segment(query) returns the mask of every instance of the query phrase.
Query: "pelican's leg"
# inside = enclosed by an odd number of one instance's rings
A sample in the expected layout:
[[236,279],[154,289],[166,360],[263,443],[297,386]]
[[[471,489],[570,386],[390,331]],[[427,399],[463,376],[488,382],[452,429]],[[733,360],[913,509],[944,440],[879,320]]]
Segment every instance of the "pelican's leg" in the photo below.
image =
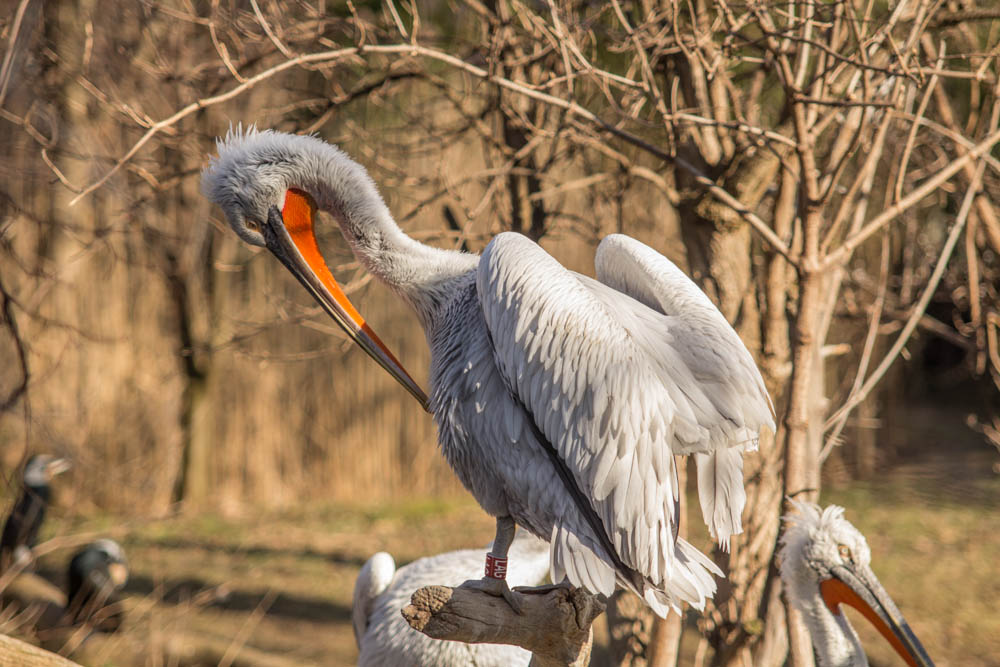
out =
[[516,613],[522,614],[521,604],[516,595],[510,588],[506,581],[507,561],[507,553],[513,541],[516,529],[516,525],[510,515],[496,518],[496,533],[492,548],[486,557],[486,572],[484,578],[479,580],[468,580],[460,586],[481,591],[494,596],[503,597]]

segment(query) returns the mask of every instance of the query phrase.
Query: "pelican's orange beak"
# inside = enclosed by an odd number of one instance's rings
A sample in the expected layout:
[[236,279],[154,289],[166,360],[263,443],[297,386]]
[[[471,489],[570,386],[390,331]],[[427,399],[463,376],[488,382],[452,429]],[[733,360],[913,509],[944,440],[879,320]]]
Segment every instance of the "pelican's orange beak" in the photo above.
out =
[[856,608],[881,633],[910,667],[934,667],[934,664],[892,600],[868,566],[842,567],[833,568],[833,577],[821,582],[820,590],[825,603],[834,615],[839,616],[841,603]]
[[279,212],[276,207],[271,210],[268,220],[262,229],[268,249],[280,260],[347,334],[355,342],[399,382],[429,411],[429,400],[425,393],[365,321],[335,280],[319,250],[314,231],[315,203],[310,194],[298,189],[289,189],[286,193],[283,209]]

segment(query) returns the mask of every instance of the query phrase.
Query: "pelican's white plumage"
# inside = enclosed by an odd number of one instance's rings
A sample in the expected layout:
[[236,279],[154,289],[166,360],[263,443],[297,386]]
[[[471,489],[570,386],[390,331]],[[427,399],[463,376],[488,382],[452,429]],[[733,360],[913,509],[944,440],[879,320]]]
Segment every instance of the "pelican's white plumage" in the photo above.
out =
[[[720,468],[701,483],[703,509],[712,532],[725,542],[738,531],[744,501],[741,450],[754,447],[759,428],[773,425],[763,383],[748,352],[711,302],[668,260],[641,243],[623,235],[608,236],[596,253],[599,282],[567,271],[535,243],[517,233],[498,234],[483,253],[477,272],[477,290],[499,375],[525,408],[508,418],[515,430],[511,441],[530,437],[530,427],[520,423],[531,417],[568,466],[597,513],[624,565],[644,575],[645,583],[629,582],[654,608],[673,601],[657,594],[661,582],[671,578],[684,599],[700,607],[712,581],[697,564],[715,572],[713,564],[679,540],[677,550],[662,547],[672,543],[678,490],[673,454],[698,453],[698,468]],[[566,573],[590,589],[610,596],[617,579],[613,561],[574,516],[553,517],[554,580]]]
[[797,513],[784,517],[787,527],[782,537],[779,553],[780,573],[786,588],[786,595],[802,613],[815,645],[820,667],[868,665],[867,660],[859,639],[845,615],[835,615],[823,601],[819,583],[824,576],[822,563],[838,563],[843,560],[839,553],[840,545],[847,546],[858,561],[866,566],[870,564],[871,552],[863,535],[843,517],[844,508],[833,505],[823,509],[812,503],[792,502]]
[[679,492],[673,454],[696,455],[700,498],[706,522],[722,544],[739,531],[744,502],[741,451],[754,448],[760,428],[774,429],[773,411],[760,374],[738,336],[707,297],[669,260],[640,242],[620,234],[606,237],[596,252],[597,281],[567,270],[535,243],[519,234],[503,233],[495,237],[480,256],[421,245],[401,232],[365,171],[337,149],[315,138],[252,130],[231,132],[204,173],[203,190],[225,210],[230,225],[247,241],[264,246],[264,238],[252,228],[263,225],[291,187],[307,191],[319,207],[333,215],[360,262],[413,306],[431,348],[430,399],[444,456],[483,508],[499,521],[508,517],[551,543],[552,577],[610,596],[617,584],[635,590],[661,616],[682,599],[700,608],[716,589],[712,574],[722,574],[709,559],[675,535]]
[[[410,627],[400,613],[417,589],[430,585],[457,586],[467,580],[481,577],[483,569],[483,550],[470,549],[455,551],[419,559],[396,570],[391,556],[384,552],[376,553],[365,564],[356,580],[352,616],[359,653],[358,667],[463,667],[509,667],[528,666],[532,653],[518,647],[496,644],[470,644],[432,639]],[[533,586],[543,583],[549,571],[549,544],[521,531],[511,547],[508,580],[512,586]]]

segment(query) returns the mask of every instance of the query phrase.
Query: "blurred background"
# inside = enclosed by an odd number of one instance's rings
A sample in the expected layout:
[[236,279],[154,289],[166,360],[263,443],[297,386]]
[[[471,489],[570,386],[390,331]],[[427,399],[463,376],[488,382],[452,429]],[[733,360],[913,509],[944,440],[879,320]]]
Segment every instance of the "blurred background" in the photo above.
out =
[[[272,256],[240,242],[199,192],[199,175],[220,136],[235,122],[315,134],[338,145],[369,170],[402,228],[422,242],[477,252],[503,229],[527,233],[570,269],[593,276],[593,250],[605,234],[624,231],[666,254],[703,286],[756,355],[778,410],[780,432],[747,457],[747,531],[719,561],[731,574],[710,611],[675,620],[683,664],[783,664],[788,648],[785,614],[771,564],[784,494],[841,503],[872,545],[873,567],[939,665],[998,665],[995,563],[1000,562],[1000,259],[998,115],[1000,28],[994,9],[961,2],[730,4],[723,0],[601,3],[444,0],[367,2],[7,0],[0,16],[0,170],[0,507],[13,508],[25,460],[37,452],[67,457],[74,468],[55,480],[38,570],[58,584],[73,547],[105,534],[119,540],[130,558],[124,626],[82,645],[49,639],[47,646],[88,664],[351,664],[350,591],[359,566],[376,550],[389,550],[400,563],[442,551],[486,545],[494,525],[463,490],[438,452],[432,418],[339,332]],[[358,267],[331,220],[323,218],[319,241],[327,260],[374,328],[416,378],[426,378],[429,354],[416,317]],[[623,607],[599,633],[597,664],[648,664],[651,620]],[[0,614],[0,633],[39,639],[17,616]],[[895,664],[878,635],[862,635],[876,664]],[[696,509],[685,528],[699,547],[711,550]]]

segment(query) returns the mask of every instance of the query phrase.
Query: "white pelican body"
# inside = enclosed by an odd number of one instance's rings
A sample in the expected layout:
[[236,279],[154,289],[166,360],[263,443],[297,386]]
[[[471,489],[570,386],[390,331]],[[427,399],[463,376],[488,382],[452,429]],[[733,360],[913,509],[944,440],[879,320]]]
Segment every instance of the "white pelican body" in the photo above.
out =
[[[480,256],[426,246],[406,236],[396,225],[366,171],[337,149],[316,138],[253,130],[230,132],[203,176],[203,191],[223,209],[231,226],[245,241],[270,248],[353,338],[434,414],[443,453],[464,485],[499,524],[494,550],[502,556],[513,537],[513,521],[551,543],[551,578],[609,596],[618,584],[635,591],[661,616],[682,600],[700,608],[715,589],[716,565],[676,535],[679,492],[673,454],[696,455],[701,506],[711,532],[724,544],[739,531],[743,504],[742,451],[755,448],[760,428],[775,429],[770,401],[752,357],[716,307],[675,265],[652,249],[622,234],[606,237],[596,252],[596,280],[568,271],[527,237],[508,232],[496,236]],[[341,294],[314,244],[312,218],[315,207],[331,213],[359,261],[413,307],[423,327],[431,352],[429,400]]]
[[[531,653],[519,647],[499,644],[471,644],[433,639],[411,628],[400,613],[417,589],[430,585],[457,586],[467,580],[480,577],[483,571],[483,550],[470,549],[450,552],[419,559],[397,570],[391,556],[383,551],[375,554],[365,563],[355,583],[352,620],[359,650],[358,667],[526,667],[531,659]],[[548,544],[522,532],[510,547],[511,565],[507,578],[511,586],[533,586],[543,583],[549,571],[549,553]]]
[[867,667],[868,661],[857,635],[840,609],[840,604],[847,604],[859,610],[883,635],[906,662],[913,667],[933,667],[933,663],[870,567],[871,553],[864,536],[843,517],[843,508],[832,505],[824,509],[814,504],[791,501],[798,513],[783,517],[787,525],[779,552],[780,572],[786,595],[802,613],[809,630],[820,667]]

